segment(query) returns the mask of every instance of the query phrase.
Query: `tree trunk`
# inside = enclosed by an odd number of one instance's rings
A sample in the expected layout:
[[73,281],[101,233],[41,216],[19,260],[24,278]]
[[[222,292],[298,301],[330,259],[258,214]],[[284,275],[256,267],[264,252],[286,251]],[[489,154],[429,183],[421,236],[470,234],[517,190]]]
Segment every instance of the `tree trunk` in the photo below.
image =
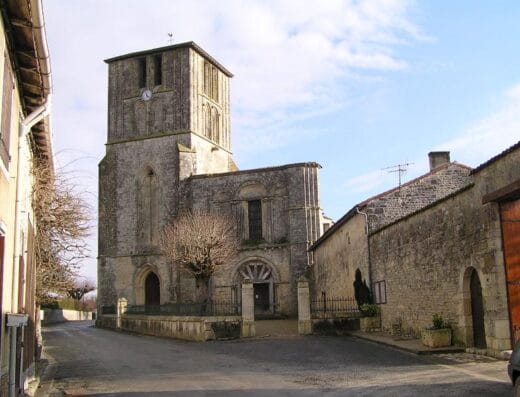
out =
[[208,302],[209,298],[209,284],[210,278],[208,277],[196,277],[196,289],[197,287],[196,296],[197,302],[201,303],[205,303]]

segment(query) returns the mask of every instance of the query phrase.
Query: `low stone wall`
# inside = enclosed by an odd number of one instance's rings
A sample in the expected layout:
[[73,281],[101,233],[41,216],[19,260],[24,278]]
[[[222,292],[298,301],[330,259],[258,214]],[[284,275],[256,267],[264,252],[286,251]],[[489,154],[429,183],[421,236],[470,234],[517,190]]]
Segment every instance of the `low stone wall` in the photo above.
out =
[[41,311],[42,325],[46,325],[64,322],[71,321],[76,321],[91,320],[95,317],[93,312],[80,311],[63,309],[45,309]]
[[356,331],[360,329],[360,318],[312,318],[312,332],[316,334],[333,335],[344,334],[350,331]]
[[[240,316],[215,316],[209,317],[187,316],[136,315],[132,315],[124,314],[121,319],[121,330],[142,334],[187,340],[198,341],[203,341],[234,338],[240,338],[241,320]],[[99,317],[96,326],[100,327],[117,329],[117,315],[104,315]]]
[[117,315],[113,314],[114,315],[108,315],[104,314],[106,315],[99,315],[96,320],[96,327],[103,328],[116,329],[117,327]]

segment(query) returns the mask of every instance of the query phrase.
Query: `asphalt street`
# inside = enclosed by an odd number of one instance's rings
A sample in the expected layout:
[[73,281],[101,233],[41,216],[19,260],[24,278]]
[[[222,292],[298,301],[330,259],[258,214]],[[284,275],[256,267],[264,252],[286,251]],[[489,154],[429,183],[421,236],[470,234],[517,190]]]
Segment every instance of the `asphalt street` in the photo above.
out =
[[92,322],[71,322],[44,328],[45,351],[49,364],[36,396],[150,396],[154,397],[245,396],[454,396],[509,396],[513,393],[506,374],[506,362],[464,353],[431,357],[419,356],[351,337],[300,336],[251,339],[198,343],[129,334],[94,328]]

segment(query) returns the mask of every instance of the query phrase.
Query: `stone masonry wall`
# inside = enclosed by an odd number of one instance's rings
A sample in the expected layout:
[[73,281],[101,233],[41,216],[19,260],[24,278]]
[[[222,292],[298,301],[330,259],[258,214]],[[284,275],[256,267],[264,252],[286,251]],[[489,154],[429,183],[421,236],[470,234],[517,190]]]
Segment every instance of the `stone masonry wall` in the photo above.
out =
[[364,215],[357,214],[339,227],[330,237],[322,242],[314,251],[313,277],[314,281],[315,297],[320,297],[323,291],[330,297],[354,297],[354,290],[353,285],[356,269],[360,270],[364,279],[369,283],[369,279],[367,241],[367,236],[365,230],[365,220]]

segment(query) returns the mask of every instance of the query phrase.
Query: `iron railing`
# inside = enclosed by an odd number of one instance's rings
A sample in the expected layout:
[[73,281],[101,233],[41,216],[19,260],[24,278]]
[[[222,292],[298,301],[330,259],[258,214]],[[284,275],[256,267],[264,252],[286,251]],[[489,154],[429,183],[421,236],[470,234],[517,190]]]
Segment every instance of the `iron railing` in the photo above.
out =
[[101,314],[117,314],[116,306],[114,305],[111,305],[107,306],[101,306]]
[[224,301],[214,300],[203,303],[181,302],[183,303],[172,303],[160,305],[128,305],[126,313],[129,314],[164,315],[198,316],[213,316],[236,315],[240,315],[241,312],[240,307],[236,302],[230,301]]
[[350,317],[357,317],[361,316],[361,312],[359,310],[358,305],[355,298],[349,297],[331,297],[321,296],[323,297],[311,300],[311,312],[314,314],[318,314],[323,315],[327,314],[342,315],[347,315]]

